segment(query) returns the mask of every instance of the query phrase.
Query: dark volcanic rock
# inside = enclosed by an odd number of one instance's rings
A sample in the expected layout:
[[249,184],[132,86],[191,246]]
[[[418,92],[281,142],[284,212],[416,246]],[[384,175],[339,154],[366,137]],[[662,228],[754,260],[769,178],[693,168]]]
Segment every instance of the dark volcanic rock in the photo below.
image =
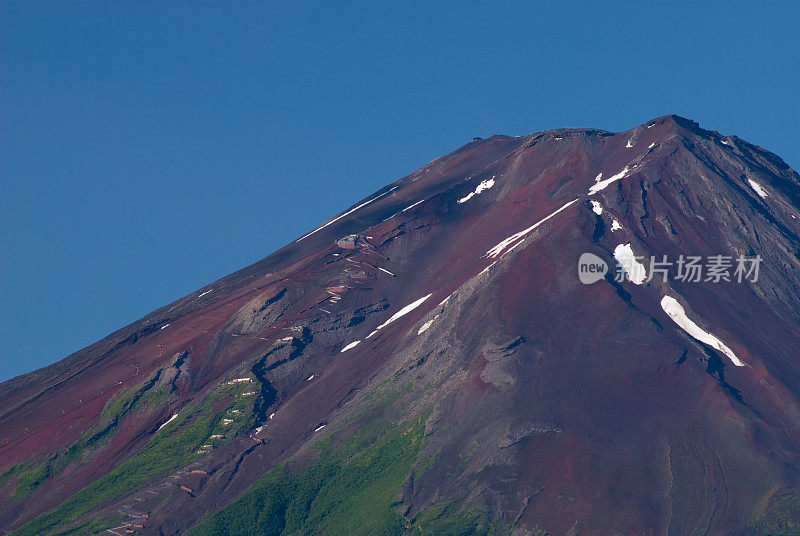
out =
[[[563,129],[516,137],[478,138],[382,190],[261,261],[165,307],[56,364],[0,385],[0,475],[0,526],[8,532],[43,514],[152,444],[160,426],[177,413],[174,435],[190,427],[183,414],[211,399],[203,411],[231,429],[211,446],[191,444],[193,456],[81,510],[76,522],[113,515],[143,520],[137,534],[178,534],[242,494],[257,479],[284,460],[301,466],[320,437],[347,438],[368,409],[393,423],[430,412],[417,467],[400,490],[398,511],[408,520],[431,505],[455,502],[480,508],[524,535],[543,528],[555,534],[747,535],[779,514],[785,529],[798,520],[800,480],[800,179],[779,157],[735,137],[724,137],[677,116],[665,116],[619,134],[589,129]],[[673,265],[669,281],[615,282],[612,274],[589,286],[578,281],[578,257],[589,251],[613,265],[614,251],[626,244],[636,256],[761,256],[758,281],[679,281]],[[732,355],[685,332],[661,307],[665,295],[674,299],[697,326],[717,337]],[[106,437],[72,456],[66,452],[91,430],[107,428]],[[377,411],[371,396],[387,385],[397,386],[388,405]],[[20,486],[40,466],[49,468],[27,493]],[[120,406],[129,392],[140,393],[141,401]],[[56,527],[75,523],[62,509]]]

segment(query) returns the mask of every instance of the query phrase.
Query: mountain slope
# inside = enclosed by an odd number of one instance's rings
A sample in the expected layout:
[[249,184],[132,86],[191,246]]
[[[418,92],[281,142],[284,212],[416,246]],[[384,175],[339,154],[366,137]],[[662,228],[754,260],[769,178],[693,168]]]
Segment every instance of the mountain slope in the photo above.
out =
[[[266,534],[530,533],[542,529],[557,534],[764,534],[797,531],[800,466],[800,180],[777,156],[734,137],[724,137],[677,116],[665,116],[619,134],[589,129],[561,129],[524,136],[478,139],[370,196],[274,254],[161,309],[60,362],[0,385],[0,528],[22,534],[134,530],[142,534],[181,534],[212,513],[194,534],[243,534],[258,527]],[[617,282],[610,273],[591,286],[579,282],[578,259],[589,252],[610,264],[627,249],[636,256],[761,256],[758,281],[680,281],[675,278]],[[681,324],[680,308],[697,329],[715,336],[718,344]]]

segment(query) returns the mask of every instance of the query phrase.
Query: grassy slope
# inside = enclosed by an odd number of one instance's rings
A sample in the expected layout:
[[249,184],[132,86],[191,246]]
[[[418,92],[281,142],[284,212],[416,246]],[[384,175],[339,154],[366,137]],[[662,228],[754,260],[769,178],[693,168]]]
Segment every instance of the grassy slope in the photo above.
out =
[[108,401],[102,411],[100,421],[94,426],[85,432],[64,451],[57,452],[41,463],[33,467],[29,466],[18,475],[17,485],[13,494],[13,498],[20,499],[28,497],[33,491],[47,479],[54,477],[70,465],[81,460],[85,454],[104,445],[116,431],[122,418],[143,409],[154,408],[163,403],[167,396],[166,390],[152,388],[152,384],[145,385],[122,392]]
[[767,511],[756,518],[748,527],[744,534],[748,536],[800,536],[800,490],[785,490],[773,499]]
[[463,511],[451,505],[426,510],[411,523],[406,522],[396,511],[399,491],[413,469],[420,451],[425,430],[425,415],[414,422],[394,429],[378,431],[367,427],[333,451],[327,439],[315,445],[320,457],[296,474],[291,474],[283,464],[265,475],[237,500],[205,520],[188,532],[187,536],[361,536],[429,535],[446,536],[493,535],[497,532],[487,513],[477,510]]
[[[250,426],[252,413],[252,399],[235,395],[248,387],[234,385],[222,387],[205,400],[185,407],[175,420],[157,432],[143,449],[126,460],[107,474],[84,488],[56,507],[13,532],[13,536],[40,536],[51,533],[57,529],[63,529],[76,522],[85,522],[84,515],[96,506],[145,485],[154,478],[189,464],[200,456],[196,451],[200,445],[214,442],[208,438],[213,434],[225,434],[230,438]],[[233,416],[228,412],[233,409],[243,410],[242,414],[250,417],[237,417],[230,426],[221,426],[220,419]],[[222,397],[228,401],[225,411],[215,414],[212,409],[215,402]],[[117,402],[112,400],[112,411],[126,411],[127,405],[116,407]]]

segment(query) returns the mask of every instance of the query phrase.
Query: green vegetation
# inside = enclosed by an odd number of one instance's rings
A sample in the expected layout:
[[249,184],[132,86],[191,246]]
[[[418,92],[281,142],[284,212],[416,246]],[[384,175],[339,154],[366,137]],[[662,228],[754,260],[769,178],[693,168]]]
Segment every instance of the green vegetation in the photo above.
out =
[[428,470],[432,467],[435,461],[435,456],[430,456],[419,463],[418,463],[414,470],[414,476],[415,480],[419,478]]
[[328,438],[315,446],[320,457],[296,475],[292,475],[284,464],[275,468],[259,480],[240,498],[190,531],[188,535],[275,535],[286,534],[307,535],[383,535],[396,534],[402,527],[399,517],[392,510],[392,505],[401,485],[410,471],[419,449],[424,431],[424,421],[420,419],[406,431],[377,437],[367,431],[358,434],[333,451]]
[[32,468],[26,471],[19,476],[17,486],[11,496],[18,499],[27,497],[34,488],[43,482],[49,476],[49,461]]
[[17,486],[12,496],[16,498],[23,498],[28,496],[34,489],[48,478],[52,477],[64,470],[68,465],[81,459],[86,451],[94,447],[98,447],[105,443],[116,428],[116,422],[98,431],[87,431],[77,440],[64,451],[57,453],[38,466],[32,467],[19,476]]
[[768,510],[747,526],[746,536],[800,536],[800,490],[787,490],[774,497]]
[[462,512],[454,503],[440,507],[430,507],[421,512],[415,519],[405,534],[409,536],[438,536],[442,535],[455,536],[488,535],[495,534],[496,530],[487,512],[477,509]]
[[34,467],[30,467],[19,476],[17,486],[12,496],[19,499],[29,496],[35,488],[41,484],[48,478],[52,478],[73,463],[81,460],[85,453],[106,443],[116,430],[122,418],[126,415],[134,413],[146,407],[156,407],[164,402],[169,394],[162,388],[152,388],[159,376],[156,376],[153,380],[137,387],[119,393],[115,396],[108,400],[101,413],[101,419],[97,424],[85,432],[65,450],[54,454],[42,463]]
[[[418,461],[425,432],[427,414],[410,423],[386,426],[375,411],[369,419],[363,417],[359,432],[335,447],[329,437],[314,445],[312,462],[306,456],[276,467],[261,478],[237,500],[207,518],[187,533],[191,536],[240,535],[265,536],[500,536],[508,531],[499,530],[487,512],[476,509],[461,509],[453,504],[428,508],[409,521],[399,514],[400,490],[413,470],[423,473],[433,464],[433,458]],[[222,386],[204,400],[188,405],[170,423],[153,435],[146,446],[107,474],[76,493],[60,505],[13,532],[14,536],[66,536],[95,533],[108,527],[108,522],[86,517],[93,508],[105,504],[150,482],[155,478],[187,465],[202,455],[198,450],[203,444],[219,442],[210,438],[218,433],[229,438],[253,426],[252,398],[240,395],[251,388],[247,383]],[[107,419],[129,412],[143,399],[124,394],[110,402]],[[381,389],[376,393],[374,409],[388,406],[414,387],[410,384],[398,389]],[[14,474],[32,470],[28,467],[23,469],[7,469],[5,473]]]
[[32,466],[32,462],[23,462],[11,466],[5,469],[0,475],[0,488],[6,485],[12,478],[21,474],[28,470]]
[[93,519],[87,522],[61,532],[54,534],[54,536],[83,536],[87,534],[96,534],[107,533],[107,529],[112,528],[117,525],[125,516],[118,516],[113,519]]
[[461,511],[454,506],[426,510],[409,523],[396,512],[400,489],[410,474],[420,451],[425,431],[426,414],[412,423],[388,430],[371,420],[360,432],[334,450],[328,438],[314,446],[318,457],[301,471],[290,471],[286,464],[277,467],[258,480],[244,495],[215,514],[210,516],[188,532],[187,536],[426,536],[496,535],[496,530],[487,513],[477,510]]
[[152,382],[148,383],[139,387],[120,392],[109,400],[103,408],[101,415],[108,419],[115,419],[129,413],[132,413],[146,406],[158,407],[165,402],[169,394],[164,387],[152,388]]
[[[39,536],[50,533],[58,527],[65,527],[77,520],[95,506],[134,490],[156,477],[187,465],[202,455],[197,450],[201,445],[215,442],[209,438],[217,433],[231,438],[252,425],[252,398],[239,396],[248,386],[226,385],[216,391],[202,402],[191,404],[178,413],[178,417],[156,433],[145,447],[104,476],[90,484],[50,511],[38,517],[14,532],[15,536]],[[219,406],[221,401],[225,408],[215,415],[214,408]],[[116,407],[121,408],[132,408],[131,404],[126,403]],[[226,418],[234,421],[227,425],[221,422]],[[242,414],[230,413],[236,409],[242,410]]]
[[396,387],[391,385],[391,378],[386,378],[362,397],[364,408],[359,414],[352,419],[351,423],[362,421],[369,415],[374,415],[376,411],[392,405],[404,395],[414,390],[414,381],[408,381],[404,387]]

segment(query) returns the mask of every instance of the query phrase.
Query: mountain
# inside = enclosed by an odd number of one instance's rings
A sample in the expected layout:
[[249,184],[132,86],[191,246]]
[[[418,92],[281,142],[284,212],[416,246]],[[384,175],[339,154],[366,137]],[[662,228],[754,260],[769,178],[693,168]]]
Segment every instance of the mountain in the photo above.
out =
[[703,129],[689,119],[665,115],[622,133],[570,128],[514,137],[478,138],[379,191],[262,260],[154,312],[58,363],[0,384],[0,528],[13,534],[451,535],[751,535],[800,534],[800,176],[774,154],[738,138]]

